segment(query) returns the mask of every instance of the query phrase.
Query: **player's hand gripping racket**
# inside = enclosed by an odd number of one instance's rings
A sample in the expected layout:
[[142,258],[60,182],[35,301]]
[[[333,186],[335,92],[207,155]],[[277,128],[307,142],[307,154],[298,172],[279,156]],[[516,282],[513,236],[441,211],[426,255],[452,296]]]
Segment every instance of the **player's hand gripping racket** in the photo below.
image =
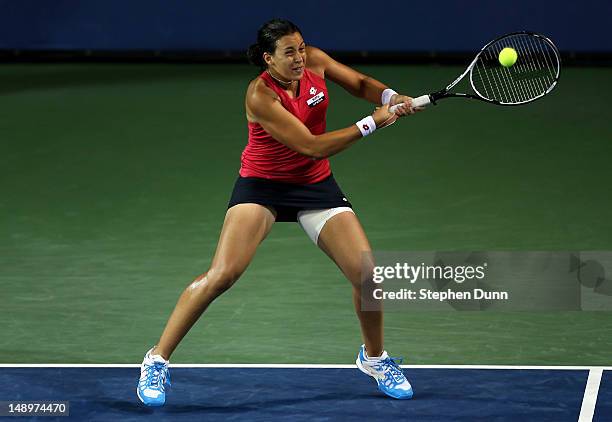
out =
[[[560,70],[560,60],[558,50],[551,40],[541,35],[530,32],[516,32],[499,37],[485,45],[462,74],[445,88],[433,93],[413,98],[412,107],[424,107],[431,104],[435,105],[438,100],[451,97],[460,97],[476,99],[499,105],[519,105],[528,103],[544,96],[553,90],[559,78]],[[450,92],[467,74],[473,93]],[[505,50],[511,53],[510,61],[504,59],[504,54],[499,55],[505,47],[515,51]],[[389,111],[394,112],[400,104],[390,107]]]

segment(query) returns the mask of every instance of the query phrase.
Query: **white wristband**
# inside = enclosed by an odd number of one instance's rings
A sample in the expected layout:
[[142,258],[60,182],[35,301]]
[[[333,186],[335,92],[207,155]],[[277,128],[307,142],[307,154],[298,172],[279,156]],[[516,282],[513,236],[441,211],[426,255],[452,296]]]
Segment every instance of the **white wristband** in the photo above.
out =
[[385,105],[389,103],[393,95],[398,94],[398,93],[393,90],[389,88],[386,88],[382,93],[381,97],[381,101],[382,105]]
[[376,124],[372,116],[371,115],[362,119],[356,123],[357,127],[358,127],[363,137],[364,137],[372,133],[376,130]]

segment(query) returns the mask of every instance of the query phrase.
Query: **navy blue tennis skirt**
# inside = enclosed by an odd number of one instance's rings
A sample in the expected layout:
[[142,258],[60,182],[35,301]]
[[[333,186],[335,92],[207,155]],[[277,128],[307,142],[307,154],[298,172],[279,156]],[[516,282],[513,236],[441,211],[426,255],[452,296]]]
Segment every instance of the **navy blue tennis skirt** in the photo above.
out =
[[332,175],[325,179],[319,182],[311,184],[294,184],[253,177],[238,177],[229,202],[228,208],[241,203],[254,203],[274,208],[277,213],[276,222],[296,222],[298,211],[310,209],[323,209],[339,207],[353,207],[343,193]]

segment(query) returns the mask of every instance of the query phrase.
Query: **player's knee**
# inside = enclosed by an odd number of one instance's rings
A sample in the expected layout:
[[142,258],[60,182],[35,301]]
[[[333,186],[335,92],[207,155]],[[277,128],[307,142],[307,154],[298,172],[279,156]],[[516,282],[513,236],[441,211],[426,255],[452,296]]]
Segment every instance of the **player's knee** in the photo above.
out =
[[216,297],[229,289],[239,278],[243,271],[242,269],[234,265],[220,265],[218,266],[212,267],[205,273],[194,280],[188,288],[192,291],[207,291]]
[[215,293],[220,294],[226,291],[233,286],[234,283],[238,280],[244,270],[235,265],[230,264],[228,265],[222,265],[212,268],[211,269],[208,274],[210,284]]
[[348,265],[345,269],[345,273],[347,277],[351,282],[354,288],[360,290],[363,284],[372,281],[374,272],[374,266],[371,260],[358,260]]

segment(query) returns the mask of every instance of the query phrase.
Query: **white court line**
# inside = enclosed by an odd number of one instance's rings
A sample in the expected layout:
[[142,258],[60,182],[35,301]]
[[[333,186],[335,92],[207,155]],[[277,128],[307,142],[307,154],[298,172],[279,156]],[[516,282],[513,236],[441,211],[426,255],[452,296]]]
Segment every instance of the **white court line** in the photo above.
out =
[[[513,365],[401,365],[402,368],[409,369],[472,369],[495,370],[582,370],[586,371],[599,370],[599,371],[608,370],[612,371],[612,366],[604,367],[599,366],[595,367],[591,366],[535,366]],[[355,368],[356,364],[172,364],[171,362],[170,367],[177,368],[275,368],[332,369]],[[59,364],[49,363],[47,364],[0,364],[0,368],[105,368],[139,368],[141,364]]]
[[584,394],[579,418],[578,422],[591,422],[594,414],[598,393],[603,372],[603,368],[592,368],[589,372]]

